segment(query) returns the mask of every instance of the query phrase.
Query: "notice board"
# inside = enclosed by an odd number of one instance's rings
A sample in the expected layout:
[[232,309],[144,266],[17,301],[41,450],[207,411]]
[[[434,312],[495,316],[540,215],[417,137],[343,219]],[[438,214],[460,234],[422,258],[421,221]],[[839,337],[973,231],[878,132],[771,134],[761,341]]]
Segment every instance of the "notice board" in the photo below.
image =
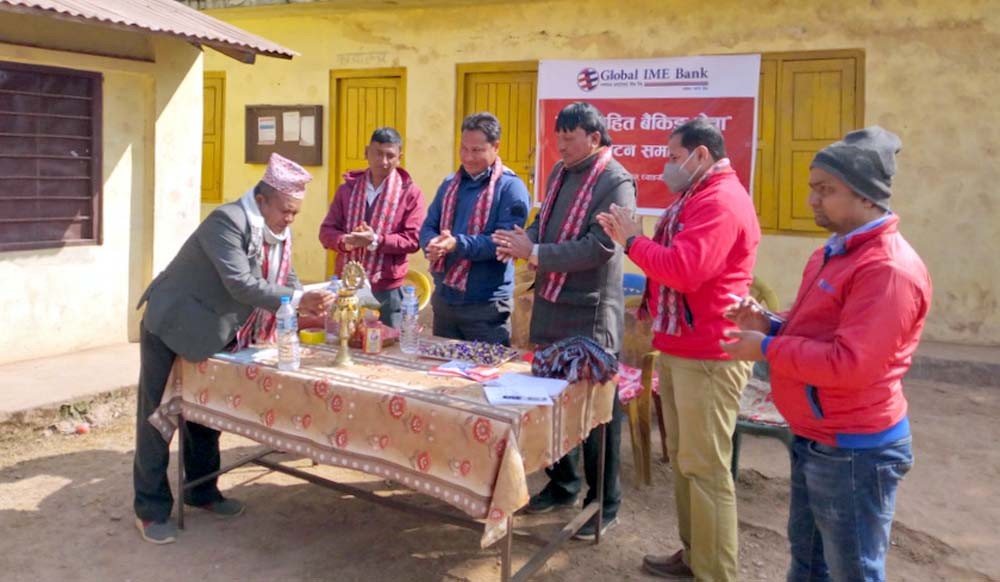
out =
[[245,163],[267,163],[270,154],[275,152],[302,165],[318,166],[323,165],[323,132],[322,105],[247,105],[246,109],[245,128]]

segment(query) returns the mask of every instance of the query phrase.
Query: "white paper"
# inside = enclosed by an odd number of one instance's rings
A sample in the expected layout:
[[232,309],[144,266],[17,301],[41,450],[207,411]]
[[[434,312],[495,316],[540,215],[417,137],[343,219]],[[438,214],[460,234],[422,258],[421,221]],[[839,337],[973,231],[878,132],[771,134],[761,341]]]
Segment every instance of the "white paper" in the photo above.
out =
[[258,117],[258,145],[274,145],[276,141],[276,118],[273,116]]
[[300,115],[298,111],[282,112],[282,121],[283,125],[282,140],[286,142],[298,142],[300,137]]
[[568,381],[560,379],[546,378],[534,376],[528,374],[512,373],[506,373],[493,380],[489,381],[488,384],[495,386],[512,388],[516,389],[539,390],[547,396],[552,397],[558,396],[568,385]]
[[211,357],[244,364],[267,362],[277,358],[277,348],[264,348],[251,347],[235,352],[218,352]]
[[300,119],[300,145],[310,147],[315,145],[315,116],[302,116]]
[[552,406],[553,402],[546,392],[544,388],[536,387],[499,386],[486,383],[482,387],[489,403],[493,405],[532,406]]

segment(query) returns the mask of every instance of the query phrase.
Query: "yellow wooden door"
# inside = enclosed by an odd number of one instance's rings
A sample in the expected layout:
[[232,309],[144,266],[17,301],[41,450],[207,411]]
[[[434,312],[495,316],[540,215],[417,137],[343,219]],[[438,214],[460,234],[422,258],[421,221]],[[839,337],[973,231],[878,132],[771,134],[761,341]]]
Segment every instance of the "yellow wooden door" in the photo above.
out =
[[777,204],[775,204],[777,182],[775,178],[777,93],[778,77],[778,61],[774,59],[763,59],[761,65],[757,127],[758,141],[754,164],[753,185],[753,198],[761,229],[772,230],[777,228]]
[[855,71],[856,63],[854,58],[831,58],[803,61],[786,61],[781,63],[779,95],[782,106],[779,112],[777,148],[778,152],[778,228],[783,230],[806,231],[820,231],[813,221],[813,214],[807,203],[809,167],[811,161],[817,151],[842,137],[847,132],[858,127]]
[[[378,69],[369,70],[333,71],[331,75],[331,134],[333,144],[330,151],[331,169],[329,199],[331,203],[345,172],[368,167],[364,152],[372,133],[377,127],[390,126],[398,130],[404,139],[404,147],[407,141],[405,133],[405,71],[401,69]],[[327,252],[327,276],[331,275],[334,269],[335,253]]]
[[534,179],[536,88],[537,84],[537,63],[492,63],[468,65],[459,65],[458,72],[459,95],[457,100],[458,108],[456,119],[456,169],[458,165],[458,149],[460,145],[460,125],[465,116],[475,112],[486,111],[493,113],[500,121],[502,130],[500,154],[504,164],[513,170],[527,183],[530,191],[533,187]]
[[203,100],[203,132],[201,190],[201,202],[208,204],[218,204],[223,201],[222,178],[224,127],[225,72],[205,72],[204,77]]

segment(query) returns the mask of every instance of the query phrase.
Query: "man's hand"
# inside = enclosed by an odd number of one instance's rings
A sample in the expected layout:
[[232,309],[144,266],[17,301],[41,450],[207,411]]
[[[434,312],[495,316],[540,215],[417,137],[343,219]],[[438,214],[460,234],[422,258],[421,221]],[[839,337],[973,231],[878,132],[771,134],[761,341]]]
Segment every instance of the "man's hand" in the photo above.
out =
[[598,222],[613,241],[622,246],[624,246],[629,237],[643,235],[641,217],[636,216],[633,210],[613,204],[609,207],[609,212],[597,214],[597,218]]
[[304,293],[301,298],[298,308],[302,314],[315,316],[322,315],[328,311],[333,305],[335,300],[335,295],[326,290],[315,290]]
[[530,258],[534,244],[523,229],[519,226],[515,225],[514,230],[497,230],[491,235],[491,239],[497,247],[497,257],[502,261],[501,256],[513,257],[520,259],[526,259]]
[[443,230],[440,235],[430,240],[425,250],[428,260],[435,261],[454,251],[457,245],[457,239],[451,234],[450,230]]
[[735,302],[723,312],[724,317],[734,322],[741,330],[750,331],[755,331],[766,334],[770,331],[771,322],[766,314],[764,309],[756,300],[751,297],[745,297],[741,301]]
[[736,341],[727,342],[726,340],[720,340],[720,345],[722,349],[734,359],[739,360],[761,361],[766,359],[762,350],[762,343],[765,338],[765,334],[757,331],[746,331],[726,330],[725,336]]
[[375,232],[370,226],[363,222],[352,232],[343,238],[343,243],[347,250],[352,250],[355,248],[367,248],[375,239]]

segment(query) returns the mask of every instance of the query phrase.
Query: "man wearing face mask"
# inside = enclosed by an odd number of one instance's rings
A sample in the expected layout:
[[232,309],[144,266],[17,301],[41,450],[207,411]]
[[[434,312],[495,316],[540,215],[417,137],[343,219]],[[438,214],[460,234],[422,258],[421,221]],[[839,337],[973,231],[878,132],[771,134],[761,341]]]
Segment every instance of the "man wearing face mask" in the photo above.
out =
[[668,140],[669,158],[662,179],[679,198],[662,214],[652,238],[643,236],[641,226],[626,209],[614,208],[598,218],[612,239],[624,246],[628,257],[645,272],[648,282],[639,315],[652,318],[654,334],[653,346],[661,352],[658,361],[660,392],[666,417],[668,450],[674,467],[675,496],[682,549],[667,555],[647,555],[642,567],[651,574],[666,578],[723,581],[737,579],[738,535],[735,490],[730,470],[732,439],[739,407],[740,393],[750,374],[750,363],[732,360],[718,343],[725,332],[736,328],[723,314],[733,301],[728,294],[747,296],[761,233],[751,199],[729,164],[721,131],[703,118],[696,118],[675,129]]
[[[530,341],[542,347],[573,336],[589,336],[616,357],[621,349],[624,324],[623,253],[598,224],[596,217],[614,205],[635,209],[635,179],[611,154],[611,142],[601,112],[590,103],[576,102],[567,106],[558,114],[555,124],[557,144],[561,157],[549,176],[545,199],[536,220],[527,230],[499,231],[494,235],[500,258],[525,258],[537,271],[534,288],[535,292],[530,324]],[[540,513],[574,504],[582,487],[573,450],[546,471],[551,480],[542,491],[531,498],[527,509],[528,513]],[[611,420],[606,429],[606,458],[603,497],[602,532],[618,524],[617,513],[622,499],[619,479],[622,408],[616,396]],[[594,430],[583,444],[585,478],[588,489],[584,501],[585,506],[596,498],[599,445],[599,432]],[[586,540],[596,537],[596,516],[578,531],[575,538]]]
[[[292,305],[308,315],[320,315],[333,304],[333,295],[326,291],[303,292],[291,264],[291,225],[300,210],[310,176],[302,166],[275,153],[271,156],[263,179],[236,201],[218,206],[194,231],[168,266],[153,280],[140,299],[139,306],[147,305],[140,327],[140,376],[138,385],[134,479],[136,526],[144,540],[158,545],[175,542],[176,527],[169,519],[174,499],[168,481],[169,442],[148,419],[160,404],[172,365],[178,355],[190,361],[202,361],[227,347],[234,351],[255,343],[275,341],[276,312],[283,297],[290,297]],[[190,482],[220,470],[219,431],[191,422],[183,422],[185,475]],[[244,511],[242,502],[222,497],[215,477],[185,492],[180,502],[195,506],[222,517],[236,517]]]

